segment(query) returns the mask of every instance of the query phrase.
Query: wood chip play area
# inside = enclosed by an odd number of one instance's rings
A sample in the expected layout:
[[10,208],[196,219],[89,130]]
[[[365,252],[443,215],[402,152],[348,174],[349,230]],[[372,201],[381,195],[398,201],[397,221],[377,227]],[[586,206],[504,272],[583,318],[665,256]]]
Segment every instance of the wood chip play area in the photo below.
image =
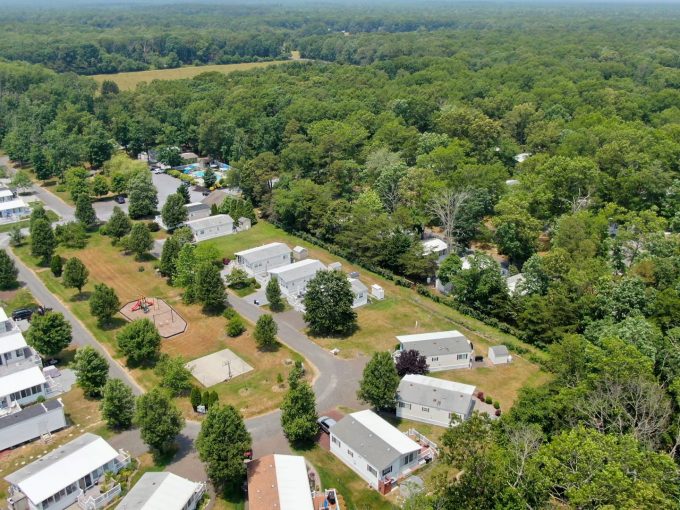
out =
[[142,298],[127,303],[120,309],[120,313],[129,321],[146,318],[152,321],[155,325],[161,337],[168,338],[184,332],[187,325],[183,318],[169,305],[163,299],[142,297]]

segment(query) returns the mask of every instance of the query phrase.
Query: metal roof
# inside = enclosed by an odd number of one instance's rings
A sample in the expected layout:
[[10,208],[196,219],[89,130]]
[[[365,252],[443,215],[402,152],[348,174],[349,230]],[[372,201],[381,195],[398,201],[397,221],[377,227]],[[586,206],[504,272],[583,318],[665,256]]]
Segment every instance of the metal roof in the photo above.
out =
[[326,266],[317,259],[308,259],[297,262],[269,270],[269,275],[276,275],[277,279],[281,281],[288,282],[315,275],[318,271],[325,270]]
[[81,436],[49,453],[17,471],[4,478],[11,484],[16,486],[36,505],[83,477],[87,474],[115,459],[119,454],[103,438],[91,433],[86,433]]
[[368,290],[367,286],[364,284],[358,279],[352,278],[348,278],[349,281],[351,285],[352,289],[355,294],[362,292],[367,292]]
[[44,402],[29,406],[17,412],[1,417],[0,418],[0,430],[34,418],[59,408],[63,408],[63,405],[60,399],[52,399]]
[[362,456],[376,469],[381,469],[389,465],[401,456],[411,452],[420,450],[420,446],[407,436],[370,410],[364,410],[346,416],[330,428],[330,433]]
[[182,510],[201,484],[168,472],[150,472],[144,474],[118,505],[116,510]]
[[448,247],[446,243],[442,240],[437,238],[433,238],[421,242],[423,249],[424,255],[429,255],[432,253],[436,253],[446,251]]
[[5,353],[27,347],[27,343],[24,338],[22,332],[17,328],[0,335],[0,353]]
[[469,411],[474,402],[473,395],[475,390],[474,386],[416,374],[408,374],[402,378],[397,391],[398,400],[466,415]]
[[234,253],[235,255],[244,259],[248,262],[251,263],[262,260],[281,255],[290,254],[291,252],[290,248],[284,243],[276,242]]
[[29,368],[16,372],[10,374],[0,378],[0,396],[6,396],[19,391],[39,385],[46,384],[46,379],[38,366],[32,366]]
[[210,205],[205,204],[201,202],[192,202],[194,203],[185,204],[184,208],[185,207],[189,213],[192,212],[204,210],[210,210]]
[[248,464],[248,503],[250,510],[314,510],[306,464],[304,457],[288,455],[271,454],[255,460]]
[[500,345],[496,346],[493,346],[488,349],[493,352],[495,356],[507,356],[510,354],[508,348],[504,345]]
[[224,214],[216,214],[218,215],[210,216],[206,217],[188,221],[184,222],[184,226],[190,227],[192,230],[196,230],[206,228],[223,225],[233,224],[233,220],[230,215]]
[[396,337],[402,346],[402,350],[409,350],[414,349],[426,356],[432,356],[452,354],[467,353],[472,352],[472,347],[468,339],[457,330],[426,333],[421,334],[405,335]]

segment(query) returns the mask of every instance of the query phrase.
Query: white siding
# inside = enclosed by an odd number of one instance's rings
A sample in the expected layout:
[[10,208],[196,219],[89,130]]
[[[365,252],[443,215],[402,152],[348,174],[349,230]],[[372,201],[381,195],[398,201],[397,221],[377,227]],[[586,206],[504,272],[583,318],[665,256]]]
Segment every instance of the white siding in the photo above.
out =
[[284,266],[290,264],[290,254],[280,254],[275,256],[274,256],[249,263],[240,257],[237,257],[237,264],[249,273],[253,275],[263,274],[272,269]]
[[196,241],[197,242],[203,241],[209,239],[215,238],[234,233],[233,223],[228,223],[223,225],[219,225],[203,228],[204,227],[193,229],[192,227],[193,234]]
[[450,354],[434,356],[428,356],[427,361],[430,371],[432,372],[463,368],[470,368],[473,355],[473,353],[463,353],[461,354]]
[[43,434],[65,428],[67,424],[65,419],[63,407],[59,407],[38,416],[32,419],[19,422],[12,426],[3,428],[0,434],[0,450],[11,448],[15,446],[38,438]]
[[[447,428],[450,424],[452,413],[446,410],[421,405],[421,404],[405,402],[398,402],[396,410],[396,416],[400,418],[408,419],[425,423],[437,425]],[[466,416],[458,415],[462,420]]]

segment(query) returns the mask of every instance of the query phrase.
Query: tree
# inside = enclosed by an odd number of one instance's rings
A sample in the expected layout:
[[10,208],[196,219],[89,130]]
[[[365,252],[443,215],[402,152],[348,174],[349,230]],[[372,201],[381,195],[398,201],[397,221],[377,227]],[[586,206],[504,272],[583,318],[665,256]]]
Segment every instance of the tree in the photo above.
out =
[[75,356],[75,370],[77,374],[77,381],[86,396],[97,398],[101,396],[108,377],[109,365],[105,358],[91,346],[83,346],[78,349]]
[[146,224],[142,223],[135,223],[126,239],[125,245],[128,250],[135,254],[137,260],[141,260],[145,254],[149,252],[153,246],[153,238]]
[[280,287],[277,280],[271,278],[268,283],[266,289],[266,297],[270,307],[271,311],[276,312],[281,312],[284,308],[284,303],[281,296],[281,292]]
[[29,221],[29,234],[32,236],[34,232],[33,230],[36,221],[42,219],[50,221],[42,203],[38,202],[36,206],[32,209]]
[[62,257],[58,255],[54,255],[50,263],[50,269],[52,273],[55,277],[61,277],[63,270],[64,261]]
[[172,231],[186,221],[188,216],[188,212],[185,204],[184,197],[178,193],[169,195],[162,209],[161,215],[163,222],[168,230]]
[[160,386],[168,390],[172,396],[179,396],[187,393],[192,387],[191,381],[192,375],[190,370],[186,368],[184,359],[180,357],[175,357],[163,356],[155,369],[156,374],[160,379]]
[[127,235],[130,231],[132,227],[132,222],[126,213],[119,207],[115,205],[111,216],[105,227],[105,234],[114,238],[116,241]]
[[174,236],[170,236],[163,245],[159,266],[159,270],[162,275],[166,277],[171,277],[175,271],[176,262],[181,248],[178,240]]
[[111,429],[118,430],[123,430],[129,428],[132,424],[135,406],[135,398],[130,387],[119,379],[109,379],[103,389],[101,407],[102,418],[107,422],[107,426]]
[[16,188],[20,191],[30,188],[32,185],[32,181],[28,172],[22,170],[18,170],[14,175],[11,180],[10,185]]
[[78,198],[82,195],[86,195],[89,196],[90,192],[88,180],[89,173],[84,167],[72,167],[67,170],[64,176],[65,185],[69,192],[73,201],[77,203]]
[[184,204],[187,204],[191,202],[191,197],[188,183],[182,182],[178,187],[176,191],[176,194],[181,195],[184,201]]
[[429,367],[425,356],[421,355],[416,349],[409,349],[411,350],[402,351],[397,358],[396,367],[398,375],[400,378],[407,374],[427,375],[429,372]]
[[18,271],[13,261],[3,248],[0,252],[0,290],[8,290],[17,288],[19,284],[17,279]]
[[47,264],[50,260],[57,244],[54,233],[48,220],[46,219],[38,219],[31,223],[31,254],[36,257],[41,257],[41,264]]
[[49,357],[56,356],[71,343],[72,337],[72,328],[70,323],[64,318],[63,314],[56,312],[48,312],[43,315],[34,314],[32,318],[31,324],[26,334],[27,343],[37,350],[42,356]]
[[135,173],[129,180],[127,191],[128,191],[129,205],[128,209],[130,217],[136,219],[151,215],[154,213],[158,204],[157,190],[152,181],[151,174],[147,171]]
[[162,163],[171,167],[177,167],[182,165],[183,161],[181,157],[181,151],[179,147],[173,146],[167,146],[161,147],[158,151],[158,161]]
[[24,235],[20,226],[15,224],[10,231],[10,244],[15,247],[23,246],[24,241]]
[[429,206],[430,213],[437,218],[443,230],[444,238],[449,251],[453,250],[457,243],[457,235],[456,226],[463,211],[463,207],[470,197],[469,191],[455,191],[451,189],[447,189],[442,191],[431,199]]
[[231,288],[238,289],[246,288],[247,286],[251,284],[252,279],[244,269],[236,267],[226,276],[228,286]]
[[316,407],[316,402],[314,393],[310,385],[305,381],[297,380],[290,388],[281,404],[281,425],[284,433],[290,442],[294,444],[307,443],[312,443],[318,432]]
[[88,281],[89,272],[85,265],[77,257],[73,257],[68,259],[64,266],[63,275],[63,283],[66,288],[77,288],[79,294],[82,293],[82,289]]
[[201,460],[205,463],[208,476],[218,489],[229,487],[236,488],[240,486],[246,475],[245,453],[251,450],[251,437],[239,412],[232,405],[211,407],[203,423],[195,444]]
[[122,353],[127,356],[127,363],[133,366],[152,363],[157,359],[160,352],[161,338],[154,324],[149,319],[136,320],[127,325],[123,329],[117,336],[117,340],[118,346]]
[[202,262],[196,270],[193,295],[197,301],[203,304],[205,310],[209,312],[218,312],[224,309],[226,298],[224,284],[218,268],[211,262]]
[[213,168],[207,168],[204,173],[203,179],[204,185],[207,188],[212,188],[216,183],[217,177],[215,173],[212,169]]
[[168,454],[172,450],[176,436],[180,433],[184,425],[184,420],[181,413],[166,392],[158,388],[154,388],[137,399],[134,421],[140,429],[142,439],[150,448],[156,457]]
[[82,225],[89,229],[96,225],[98,220],[89,196],[84,193],[78,195],[76,202],[75,217]]
[[94,178],[92,184],[92,191],[95,196],[100,197],[107,195],[109,192],[109,184],[107,178],[100,174],[97,174]]
[[88,237],[85,225],[79,222],[73,221],[63,224],[58,224],[54,230],[55,238],[59,244],[65,247],[79,249],[84,248],[87,244]]
[[350,284],[345,275],[339,271],[319,271],[309,283],[304,298],[304,303],[306,310],[304,317],[313,335],[323,336],[348,335],[356,329],[356,313],[352,308],[354,297]]
[[190,402],[194,411],[196,411],[199,405],[201,405],[202,397],[200,389],[195,386],[194,385],[191,389],[190,396]]
[[242,333],[246,331],[246,326],[241,316],[239,315],[234,315],[229,321],[227,328],[227,333],[229,337],[239,337]]
[[259,349],[264,350],[273,349],[277,344],[276,336],[278,328],[276,323],[271,315],[265,314],[258,318],[254,332],[254,337]]
[[393,409],[395,405],[396,392],[400,379],[394,362],[389,352],[376,352],[369,361],[364,369],[362,378],[359,390],[357,394],[359,399],[370,404],[377,409]]
[[97,318],[100,325],[110,324],[112,318],[118,311],[120,307],[120,302],[116,294],[114,289],[104,284],[96,284],[93,292],[89,299],[90,313]]

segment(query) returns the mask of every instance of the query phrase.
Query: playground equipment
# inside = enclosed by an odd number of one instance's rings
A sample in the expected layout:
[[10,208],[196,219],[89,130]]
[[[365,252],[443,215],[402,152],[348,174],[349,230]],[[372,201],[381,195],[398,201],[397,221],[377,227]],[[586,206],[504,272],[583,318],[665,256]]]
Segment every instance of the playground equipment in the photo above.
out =
[[150,300],[149,300],[145,297],[140,297],[135,304],[131,309],[133,312],[141,309],[145,312],[143,313],[148,313],[149,310],[151,306],[153,306],[154,302]]

